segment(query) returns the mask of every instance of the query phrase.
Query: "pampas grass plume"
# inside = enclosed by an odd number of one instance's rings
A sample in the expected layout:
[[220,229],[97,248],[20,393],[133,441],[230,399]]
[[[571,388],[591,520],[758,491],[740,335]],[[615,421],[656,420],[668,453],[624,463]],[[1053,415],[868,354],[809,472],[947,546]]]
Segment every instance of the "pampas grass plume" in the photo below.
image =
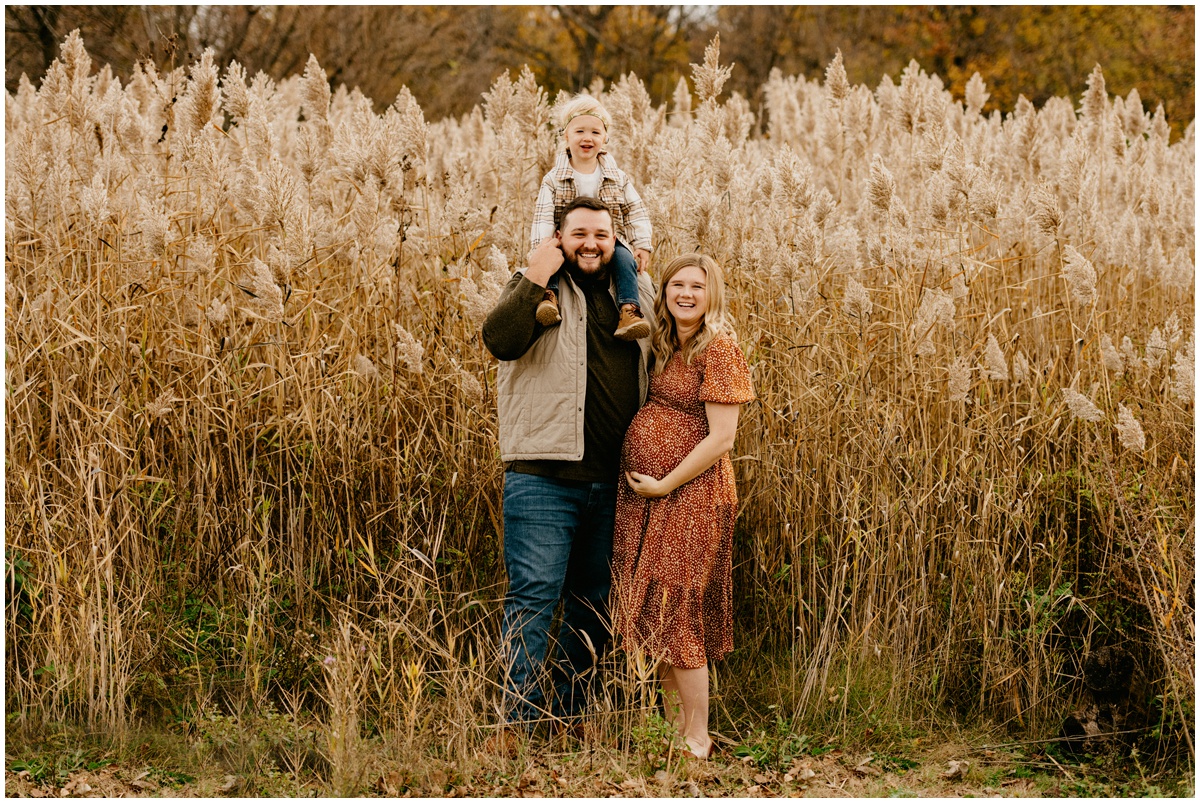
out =
[[1105,369],[1113,372],[1119,376],[1124,370],[1124,360],[1121,353],[1115,346],[1111,338],[1107,333],[1101,336],[1100,344],[1100,348],[1102,359]]
[[420,375],[423,371],[423,359],[425,350],[423,345],[399,323],[395,323],[393,327],[396,335],[396,346],[402,361],[409,372]]
[[1173,366],[1172,391],[1173,395],[1187,404],[1194,400],[1195,381],[1194,372],[1195,342],[1194,337],[1188,340],[1186,348],[1181,349],[1175,353]]
[[1004,355],[994,334],[989,333],[985,351],[985,368],[988,379],[1006,381],[1010,378]]
[[1092,263],[1081,254],[1072,245],[1064,246],[1064,270],[1063,274],[1070,288],[1072,297],[1081,307],[1090,305],[1095,301],[1097,275]]
[[1118,404],[1118,417],[1116,428],[1121,445],[1128,450],[1139,452],[1144,451],[1146,443],[1145,434],[1140,424],[1129,409],[1123,405]]
[[1084,421],[1097,422],[1104,419],[1104,414],[1089,398],[1071,388],[1062,388],[1062,394],[1073,416]]
[[970,387],[971,375],[971,366],[966,358],[959,356],[949,368],[948,387],[948,394],[951,401],[957,402],[966,401]]
[[872,309],[872,303],[869,293],[857,279],[849,278],[843,300],[843,312],[849,316],[864,322],[870,316]]

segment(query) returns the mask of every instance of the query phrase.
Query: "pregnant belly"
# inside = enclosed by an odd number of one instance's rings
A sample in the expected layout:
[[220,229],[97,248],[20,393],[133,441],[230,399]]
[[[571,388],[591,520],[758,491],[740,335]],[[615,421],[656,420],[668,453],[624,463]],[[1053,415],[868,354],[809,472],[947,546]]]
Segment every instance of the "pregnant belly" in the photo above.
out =
[[663,405],[652,402],[641,409],[628,429],[624,445],[626,467],[631,470],[661,478],[677,466],[708,433],[707,420],[693,416]]

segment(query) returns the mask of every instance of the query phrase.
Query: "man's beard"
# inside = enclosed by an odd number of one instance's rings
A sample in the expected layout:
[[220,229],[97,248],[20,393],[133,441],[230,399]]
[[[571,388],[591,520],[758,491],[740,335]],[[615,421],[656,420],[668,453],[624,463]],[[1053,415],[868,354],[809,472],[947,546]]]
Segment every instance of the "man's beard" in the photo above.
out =
[[601,261],[598,269],[587,271],[580,267],[577,258],[573,255],[564,255],[564,262],[563,266],[577,283],[581,281],[588,282],[599,282],[609,278],[609,266],[614,254],[610,253],[606,256],[601,252]]

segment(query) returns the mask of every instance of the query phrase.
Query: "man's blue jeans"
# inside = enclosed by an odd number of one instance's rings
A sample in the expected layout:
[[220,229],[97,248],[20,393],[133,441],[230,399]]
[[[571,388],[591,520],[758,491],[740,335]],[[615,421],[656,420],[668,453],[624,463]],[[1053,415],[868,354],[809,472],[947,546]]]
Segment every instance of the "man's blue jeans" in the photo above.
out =
[[[611,562],[616,493],[616,483],[594,483],[560,480],[508,471],[505,475],[503,507],[504,525],[504,557],[509,581],[502,622],[504,715],[507,722],[529,725],[548,716],[565,717],[579,715],[585,704],[595,665],[609,639],[607,600],[611,584]],[[559,653],[548,674],[545,667],[554,612],[561,598],[563,604],[562,621],[557,640]],[[550,705],[545,704],[548,681],[554,683]]]

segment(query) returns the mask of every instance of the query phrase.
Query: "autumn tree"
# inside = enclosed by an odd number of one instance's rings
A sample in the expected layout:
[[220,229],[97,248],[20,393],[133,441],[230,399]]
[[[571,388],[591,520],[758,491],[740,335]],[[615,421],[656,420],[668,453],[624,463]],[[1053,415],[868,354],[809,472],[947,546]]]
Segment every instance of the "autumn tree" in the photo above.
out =
[[260,70],[277,78],[299,72],[312,52],[335,82],[358,88],[382,108],[407,85],[430,119],[468,112],[501,72],[514,74],[527,64],[548,91],[582,91],[599,79],[609,84],[628,72],[637,74],[656,103],[665,103],[714,35],[720,32],[723,56],[736,66],[726,90],[739,91],[755,104],[772,70],[818,79],[840,48],[849,81],[875,87],[885,74],[896,76],[914,59],[960,97],[975,71],[984,79],[991,95],[987,110],[1011,110],[1022,93],[1037,106],[1054,95],[1080,97],[1094,64],[1102,65],[1110,93],[1125,95],[1135,86],[1148,112],[1162,102],[1177,137],[1194,117],[1194,7],[1177,6],[695,6],[673,5],[437,6],[78,6],[6,6],[6,87],[13,93],[23,72],[36,82],[58,53],[59,44],[70,31],[79,28],[96,64],[110,64],[117,75],[129,75],[136,60],[151,59],[162,68],[190,64],[211,46],[218,65],[237,60],[252,74]]
[[23,72],[36,81],[58,54],[58,45],[71,30],[80,29],[96,64],[109,64],[119,74],[128,74],[137,61],[150,59],[163,68],[192,63],[209,46],[214,50],[216,63],[224,64],[236,58],[253,71],[261,70],[272,75],[284,75],[304,66],[306,30],[328,11],[317,8],[240,6],[10,6],[6,7],[6,86],[12,91]]
[[[773,68],[818,79],[839,48],[842,52],[849,81],[875,87],[883,74],[897,76],[912,59],[929,73],[938,75],[952,92],[961,98],[972,75],[978,71],[991,94],[986,110],[1011,110],[1022,93],[1038,107],[1052,96],[1080,97],[1095,64],[1102,65],[1109,92],[1125,95],[1136,86],[1149,112],[1161,101],[1177,136],[1194,117],[1194,7],[1175,6],[881,6],[867,7],[721,6],[714,29],[721,32],[723,56],[738,64],[730,85],[753,99]],[[697,57],[702,44],[692,44]]]

